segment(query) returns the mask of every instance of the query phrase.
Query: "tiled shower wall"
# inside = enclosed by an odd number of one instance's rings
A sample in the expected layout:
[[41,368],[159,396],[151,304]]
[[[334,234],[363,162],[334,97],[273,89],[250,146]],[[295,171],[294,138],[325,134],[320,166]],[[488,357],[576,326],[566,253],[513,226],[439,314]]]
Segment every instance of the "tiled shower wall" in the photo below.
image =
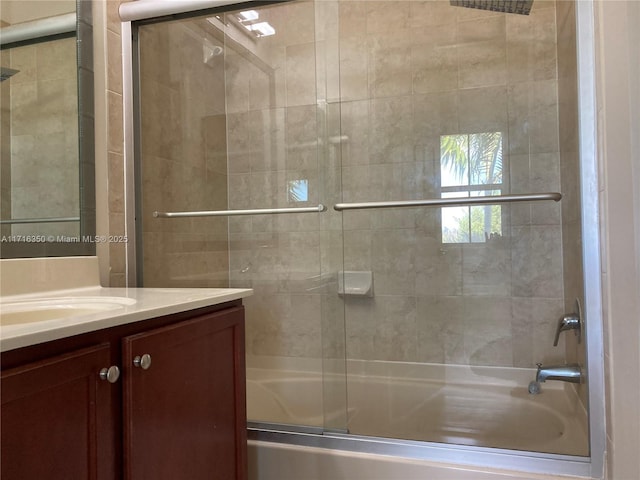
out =
[[[555,2],[535,1],[530,17],[451,7],[447,2],[342,2],[338,4],[340,98],[328,98],[329,129],[341,133],[342,191],[344,201],[404,200],[439,196],[439,143],[441,135],[501,131],[505,138],[505,187],[511,193],[561,191],[560,171],[557,32]],[[564,311],[562,206],[544,203],[503,206],[503,236],[484,244],[442,244],[440,237],[440,212],[424,209],[354,212],[344,213],[344,265],[333,270],[371,270],[374,276],[374,298],[347,298],[344,306],[348,358],[531,367],[538,361],[564,361],[564,346],[552,347],[557,321]],[[271,56],[277,60],[270,106],[250,100],[259,77],[237,68],[237,76],[228,78],[228,91],[237,121],[229,120],[231,207],[285,206],[288,180],[309,177],[311,204],[318,200],[313,187],[316,176],[331,178],[332,166],[298,163],[298,151],[311,144],[321,116],[314,106],[313,55],[330,58],[327,49],[331,42],[319,32],[316,47],[305,3],[277,7],[277,12],[298,27],[287,37],[273,38]],[[231,223],[231,278],[242,284],[242,272],[254,281],[261,275],[277,281],[255,298],[261,314],[252,325],[250,352],[263,355],[316,356],[320,353],[321,298],[302,281],[333,264],[320,244],[341,248],[333,239],[330,220],[318,226],[314,217],[290,219],[249,219]],[[335,68],[317,69],[318,85],[331,80]],[[249,145],[260,153],[238,162],[232,159]],[[264,137],[277,155],[263,155]],[[564,170],[577,179],[575,163]],[[332,289],[330,277],[322,284]]]
[[[122,39],[121,24],[118,11],[120,5],[128,0],[92,0],[96,52],[100,52],[97,57],[103,64],[100,69],[96,61],[96,73],[104,73],[95,85],[105,89],[95,91],[96,99],[102,107],[96,110],[96,175],[100,180],[96,184],[96,200],[98,204],[98,212],[104,215],[97,223],[97,234],[103,235],[123,236],[127,234],[125,223],[125,176],[124,133]],[[97,255],[105,262],[101,267],[101,282],[112,287],[123,287],[127,285],[127,273],[126,244],[122,242],[96,245]],[[103,36],[98,42],[98,36]]]
[[[226,287],[229,282],[227,218],[197,218],[175,219],[153,218],[152,211],[227,210],[227,175],[224,55],[212,53],[222,51],[221,42],[209,34],[209,25],[204,20],[179,23],[151,25],[140,30],[141,119],[142,185],[143,211],[142,220],[145,287]],[[204,38],[211,44],[209,50],[203,51]]]
[[[560,155],[558,131],[558,83],[555,2],[535,1],[530,17],[452,7],[446,2],[340,2],[340,68],[342,111],[342,134],[349,138],[342,152],[344,201],[404,200],[439,197],[440,135],[503,131],[505,193],[560,191]],[[530,367],[537,362],[563,361],[565,348],[552,346],[555,327],[564,309],[561,208],[558,204],[544,203],[503,206],[502,237],[479,244],[442,244],[439,211],[431,209],[345,213],[345,270],[373,270],[376,296],[372,299],[346,299],[347,354],[350,358]]]

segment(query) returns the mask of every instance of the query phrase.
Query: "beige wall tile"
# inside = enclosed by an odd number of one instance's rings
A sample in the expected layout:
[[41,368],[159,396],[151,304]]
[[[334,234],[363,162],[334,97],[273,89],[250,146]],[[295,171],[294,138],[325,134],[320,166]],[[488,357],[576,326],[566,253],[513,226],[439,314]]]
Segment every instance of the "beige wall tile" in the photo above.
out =
[[[507,54],[508,64],[508,79],[510,83],[528,81],[553,79],[557,77],[557,69],[558,51],[564,48],[563,42],[557,42],[556,33],[556,24],[555,20],[556,12],[554,8],[532,8],[531,14],[527,17],[516,15],[507,15],[506,22]],[[575,27],[573,36],[563,37],[563,41],[575,43]],[[572,2],[557,2],[568,4]]]
[[36,67],[38,71],[38,81],[69,79],[76,80],[76,42],[75,38],[68,38],[55,41],[42,43],[35,46],[36,52]]
[[343,166],[352,165],[365,165],[370,162],[369,151],[369,102],[365,99],[364,101],[342,102],[340,106],[340,134],[346,137],[346,141],[341,143],[341,158]]
[[506,33],[506,27],[507,15],[489,15],[484,17],[475,19],[468,21],[459,21],[457,24],[457,42],[463,46],[474,43],[491,42],[504,42]]
[[419,236],[417,240],[415,261],[416,279],[415,291],[417,296],[426,296],[439,295],[443,296],[462,295],[463,282],[462,267],[462,247],[454,244],[443,245],[435,234],[427,236]]
[[506,84],[506,49],[504,40],[478,42],[457,47],[458,63],[458,80],[460,88],[470,88],[483,86],[502,85]]
[[362,36],[366,35],[367,21],[367,6],[365,2],[342,0],[339,3],[339,32],[340,38],[344,38],[352,36]]
[[563,278],[561,248],[561,228],[557,226],[525,226],[511,228],[513,248],[512,260],[513,282],[513,295],[524,297],[558,297],[558,292],[562,292]]
[[125,213],[124,202],[124,156],[116,153],[108,153],[109,169],[109,176],[108,180],[109,184],[109,192],[110,212],[117,213]]
[[502,237],[483,244],[476,244],[462,245],[462,295],[485,295],[510,297],[512,293],[511,288],[512,279],[511,246],[508,237]]
[[109,110],[108,131],[108,151],[120,154],[124,154],[124,138],[123,123],[122,96],[113,92],[108,92],[108,106]]
[[434,140],[438,150],[437,157],[439,160],[440,140],[440,136],[460,132],[459,123],[459,102],[457,92],[447,92],[443,93],[420,95],[414,95],[411,99],[413,106],[414,137],[416,142],[428,144],[428,140]]
[[249,74],[248,67],[242,56],[233,52],[227,52],[225,55],[225,73],[226,81],[225,88],[226,110],[228,113],[245,112],[249,110],[249,92],[251,75]]
[[415,238],[410,230],[398,229],[384,231],[384,235],[374,235],[372,243],[372,269],[374,273],[376,293],[380,295],[414,295],[414,290],[416,273],[415,268]]
[[368,61],[369,92],[372,98],[376,98],[407,95],[412,93],[411,39],[403,33],[395,31],[391,33],[369,35],[367,39]]
[[456,16],[457,8],[453,7],[447,2],[443,2],[427,0],[428,1],[414,1],[410,2],[410,26],[416,28],[420,28],[428,31],[432,29],[423,27],[431,27],[443,25],[448,25],[453,26],[457,20]]
[[286,47],[286,98],[287,106],[306,105],[315,104],[316,94],[316,84],[315,80],[316,76],[315,47],[313,43],[307,43],[305,44],[293,45]]
[[251,162],[253,154],[257,152],[254,145],[255,140],[251,135],[249,129],[250,121],[254,113],[245,112],[240,113],[227,114],[227,135],[228,163],[229,173],[247,173],[251,171]]
[[508,145],[508,141],[510,133],[507,122],[508,116],[508,112],[507,90],[502,86],[497,86],[493,87],[488,87],[464,89],[458,90],[459,133],[503,132],[506,140],[505,145]]
[[559,151],[557,81],[541,81],[511,85],[508,89],[509,141],[509,153],[532,153],[555,152]]
[[124,3],[130,0],[106,0],[107,28],[111,31],[119,35],[121,30],[121,23],[119,15],[119,7],[121,3]]
[[317,110],[315,104],[310,106],[290,107],[285,110],[285,132],[286,154],[286,162],[284,166],[286,170],[294,170],[317,169],[318,163],[318,133]]
[[368,80],[368,61],[367,36],[348,36],[340,39],[340,97],[342,101],[368,99],[369,78]]
[[464,329],[462,296],[426,296],[417,298],[417,349],[418,361],[443,364],[452,359],[460,359],[463,354],[463,335]]
[[[9,64],[11,67],[20,71],[20,75],[16,75],[11,78],[11,86],[27,82],[35,82],[38,77],[36,47],[37,46],[34,45],[30,46],[25,46],[12,49],[8,52],[9,60]],[[5,61],[4,56],[2,61]]]
[[366,26],[368,34],[377,34],[403,31],[409,26],[410,16],[410,12],[408,8],[398,8],[397,2],[389,1],[376,1],[372,2],[365,2],[366,8]]
[[381,308],[377,310],[375,317],[375,332],[373,340],[375,359],[401,361],[417,361],[417,351],[416,296],[390,296],[382,297]]
[[107,88],[111,91],[122,94],[122,54],[119,35],[111,31],[107,31],[107,57],[107,61],[109,66],[108,71]]
[[370,103],[370,140],[369,151],[371,163],[397,163],[413,161],[412,134],[412,98],[408,96],[377,99],[372,99]]
[[513,340],[514,366],[529,368],[534,367],[536,363],[552,364],[564,362],[565,355],[563,347],[567,337],[561,337],[558,347],[553,347],[554,337],[558,319],[564,314],[564,307],[562,298],[533,298],[513,297],[512,302],[511,325]]
[[458,75],[457,48],[455,45],[438,46],[426,45],[416,45],[411,47],[411,61],[413,69],[413,91],[416,93],[428,93],[452,90],[457,90],[458,86]]
[[465,296],[463,302],[463,311],[465,326],[464,344],[465,352],[469,365],[513,365],[513,357],[512,336],[510,327],[511,317],[511,298],[497,297],[481,297]]
[[222,114],[206,116],[203,120],[204,139],[206,148],[206,167],[208,171],[226,175],[228,173],[227,164],[227,123],[226,115]]

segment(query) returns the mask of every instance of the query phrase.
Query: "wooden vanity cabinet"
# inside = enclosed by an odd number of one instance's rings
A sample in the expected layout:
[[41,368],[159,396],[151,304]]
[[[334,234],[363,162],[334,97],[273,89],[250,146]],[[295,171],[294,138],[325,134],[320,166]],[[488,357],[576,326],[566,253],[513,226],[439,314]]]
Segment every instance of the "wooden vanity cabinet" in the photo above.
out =
[[[199,479],[246,480],[246,424],[244,334],[244,309],[238,301],[220,306],[135,323],[3,353],[1,383],[1,471],[3,480],[57,479],[152,480]],[[116,365],[121,374],[114,384],[100,378],[100,370]]]
[[[214,320],[206,316],[129,336],[123,339],[124,391],[124,423],[125,479],[231,479],[242,478],[245,463],[246,423],[244,403],[245,391],[243,336],[238,327],[242,322],[241,309],[221,314]],[[146,354],[149,364],[144,364]]]
[[108,431],[114,413],[109,385],[96,374],[110,359],[110,344],[102,344],[31,363],[2,372],[1,391],[1,421],[0,426],[1,476],[2,480],[23,479],[47,479],[56,480],[105,478],[99,472],[110,472],[113,450],[110,441],[113,437]]

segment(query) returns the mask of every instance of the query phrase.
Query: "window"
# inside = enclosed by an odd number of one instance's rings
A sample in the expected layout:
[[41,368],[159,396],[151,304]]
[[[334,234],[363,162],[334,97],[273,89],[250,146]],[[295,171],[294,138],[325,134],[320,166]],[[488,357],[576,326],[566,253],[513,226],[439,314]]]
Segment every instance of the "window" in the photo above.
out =
[[[448,135],[441,136],[440,147],[441,198],[462,197],[473,197],[501,195],[503,187],[503,132],[487,132],[483,133]],[[500,205],[443,207],[441,213],[442,217],[441,230],[443,243],[482,243],[493,237],[502,235],[502,209]]]
[[308,179],[301,179],[299,180],[292,180],[288,182],[287,187],[287,192],[288,202],[291,203],[308,202]]

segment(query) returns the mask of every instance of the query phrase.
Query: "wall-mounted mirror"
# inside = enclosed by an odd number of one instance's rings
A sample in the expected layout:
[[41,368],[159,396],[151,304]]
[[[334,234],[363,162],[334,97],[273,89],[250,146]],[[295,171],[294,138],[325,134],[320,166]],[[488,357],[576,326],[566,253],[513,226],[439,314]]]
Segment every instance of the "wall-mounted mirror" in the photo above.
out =
[[91,0],[53,0],[41,1],[3,0],[0,15],[1,111],[0,134],[1,145],[0,178],[0,257],[6,258],[78,255],[95,254],[95,203],[92,29],[91,20]]

